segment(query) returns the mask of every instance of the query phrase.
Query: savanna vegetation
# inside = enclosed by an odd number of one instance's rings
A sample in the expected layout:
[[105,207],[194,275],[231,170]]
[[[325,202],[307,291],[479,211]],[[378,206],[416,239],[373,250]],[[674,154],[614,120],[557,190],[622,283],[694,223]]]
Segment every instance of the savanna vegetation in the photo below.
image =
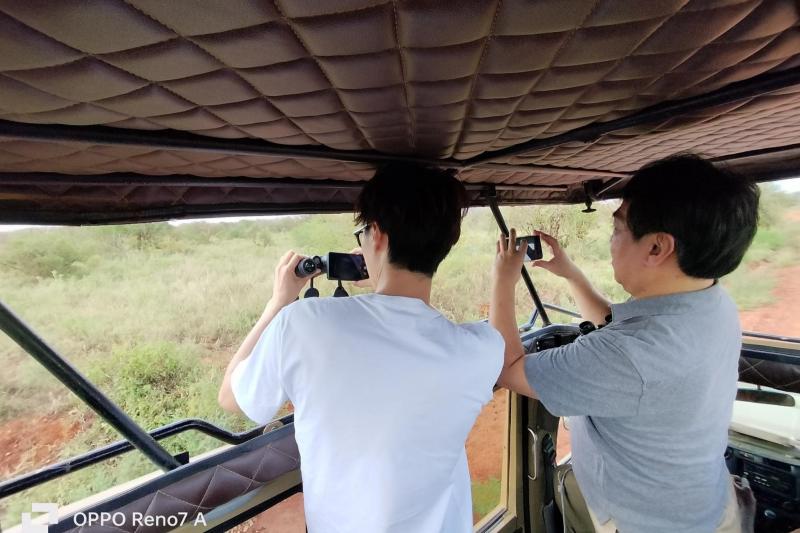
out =
[[[354,246],[352,215],[318,215],[214,224],[204,223],[173,225],[166,223],[101,227],[31,229],[0,235],[0,298],[147,430],[181,418],[202,418],[236,431],[250,426],[244,418],[223,414],[216,404],[216,393],[225,365],[262,310],[270,295],[274,263],[289,248],[308,255],[350,250]],[[118,440],[119,436],[3,334],[0,338],[0,429],[21,420],[34,433],[48,434],[50,423],[75,428],[63,442],[54,442],[45,457],[49,463]],[[487,317],[491,268],[498,231],[490,211],[476,208],[466,217],[461,241],[442,265],[434,283],[433,304],[454,321],[478,320]],[[800,223],[790,215],[800,207],[799,198],[765,187],[760,231],[741,268],[723,281],[743,309],[770,304],[778,271],[797,263],[800,255]],[[594,214],[583,214],[578,206],[504,208],[508,223],[526,234],[537,228],[555,235],[603,291],[617,301],[627,297],[613,279],[609,257],[610,215],[617,204],[603,203]],[[138,452],[129,454],[0,501],[0,524],[15,525],[32,501],[65,503],[75,501],[151,471],[152,467]],[[23,445],[12,453],[0,449],[0,478],[6,479],[44,465],[41,452]],[[574,308],[564,283],[538,268],[532,275],[544,301]],[[171,452],[187,451],[193,456],[218,446],[217,441],[192,433],[186,433],[164,441]],[[474,485],[476,511],[487,512],[497,500],[498,479]],[[519,322],[525,321],[533,308],[522,284],[517,299]],[[332,295],[336,283],[321,279],[317,284],[323,297]],[[570,317],[554,315],[554,320],[569,321]],[[348,286],[351,294],[361,292]]]

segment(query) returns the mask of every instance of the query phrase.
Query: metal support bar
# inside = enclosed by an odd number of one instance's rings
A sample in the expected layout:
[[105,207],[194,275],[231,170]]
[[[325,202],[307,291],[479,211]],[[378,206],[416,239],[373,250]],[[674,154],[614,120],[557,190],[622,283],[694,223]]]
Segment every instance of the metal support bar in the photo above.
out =
[[464,161],[466,167],[489,162],[547,148],[551,148],[574,141],[589,143],[606,134],[632,127],[671,119],[688,113],[702,111],[713,107],[751,98],[800,84],[800,67],[795,67],[783,71],[766,73],[752,78],[733,83],[711,92],[678,100],[660,103],[619,119],[591,124],[557,135],[542,139],[536,139],[502,149],[484,153]]
[[[115,173],[103,175],[91,175],[83,176],[54,173],[22,173],[18,172],[8,173],[0,172],[0,187],[36,185],[45,186],[62,186],[66,183],[77,186],[117,186],[121,187],[140,186],[219,188],[286,189],[318,189],[361,190],[368,180],[351,180],[263,178],[231,177],[221,178],[207,178],[189,175],[150,176],[133,173]],[[496,184],[496,190],[519,191],[567,191],[567,185],[505,184]],[[484,183],[465,183],[465,189],[473,191],[484,191],[488,184]]]
[[222,139],[173,130],[154,131],[150,130],[138,130],[100,126],[76,126],[56,124],[32,124],[0,120],[0,138],[6,138],[62,142],[86,142],[106,145],[129,146],[137,146],[158,149],[169,149],[233,155],[256,155],[298,159],[327,160],[340,162],[373,163],[407,162],[449,168],[459,168],[463,166],[461,162],[453,159],[447,161],[381,153],[373,151],[357,151],[337,150],[323,147],[282,145],[254,139]]
[[167,471],[180,467],[181,463],[157,443],[155,439],[140,427],[75,368],[66,361],[6,306],[0,301],[0,327],[10,338],[31,355],[62,383],[74,393],[100,416],[111,425],[155,464],[160,468]]
[[628,177],[632,174],[628,172],[617,172],[599,169],[591,169],[567,167],[561,167],[549,165],[519,165],[500,163],[479,163],[469,168],[478,169],[493,170],[505,172],[526,172],[564,176],[581,176],[604,177]]
[[779,146],[751,150],[714,157],[707,159],[712,162],[721,162],[726,163],[739,160],[766,155],[780,154],[787,152],[800,150],[800,144],[791,144],[787,145]]
[[[0,501],[4,498],[27,489],[63,476],[69,473],[85,468],[135,449],[129,441],[118,441],[55,464],[50,465],[33,472],[0,483]],[[239,444],[247,441],[261,434],[266,426],[261,426],[239,433],[232,433],[201,419],[187,419],[168,424],[150,432],[150,436],[157,441],[191,430],[195,430],[229,444]],[[281,423],[285,425],[293,422],[293,415],[289,415],[280,419]]]
[[565,314],[571,317],[580,319],[582,318],[581,314],[571,310],[558,306],[552,304],[544,303],[544,307],[551,310],[556,311],[560,313]]
[[742,337],[748,337],[759,338],[763,339],[780,341],[784,342],[800,344],[800,338],[796,337],[765,333],[749,331],[742,331]]
[[[550,320],[544,307],[539,297],[531,278],[523,263],[521,272],[523,280],[533,300],[535,306],[542,319],[543,326],[547,326],[551,324]],[[487,202],[500,228],[502,233],[508,237],[509,233],[508,228],[498,206],[496,191],[491,187],[486,194]]]
[[624,178],[616,178],[610,180],[605,184],[603,188],[599,190],[596,194],[597,198],[602,200],[605,194],[606,194],[611,190],[615,188],[624,181]]
[[[279,214],[293,214],[352,213],[353,207],[351,203],[335,203],[321,206],[307,202],[294,204],[268,204],[264,203],[248,204],[188,205],[181,205],[123,211],[91,211],[87,209],[80,211],[61,211],[38,208],[23,210],[0,209],[0,224],[93,225],[153,222],[170,220],[176,218],[186,218],[197,217],[208,218],[232,216],[259,216]],[[35,213],[36,219],[30,220],[31,213]]]
[[[547,303],[543,303],[543,306],[548,309],[567,315],[571,317],[579,319],[583,317],[578,313],[562,307]],[[538,309],[534,309],[529,321],[519,327],[521,333],[528,331],[532,328],[536,321],[538,317]]]

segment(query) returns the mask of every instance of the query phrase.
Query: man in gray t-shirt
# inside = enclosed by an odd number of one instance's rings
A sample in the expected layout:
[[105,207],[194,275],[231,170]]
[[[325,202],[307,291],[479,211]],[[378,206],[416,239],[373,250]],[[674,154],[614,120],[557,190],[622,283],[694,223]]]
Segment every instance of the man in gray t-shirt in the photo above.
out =
[[735,396],[741,335],[736,306],[716,280],[737,268],[757,229],[758,189],[751,181],[722,172],[696,156],[678,156],[647,165],[635,174],[624,190],[622,206],[615,212],[611,251],[615,279],[632,297],[627,303],[613,305],[597,292],[551,236],[538,233],[553,252],[553,259],[534,263],[567,280],[583,318],[606,326],[581,337],[569,345],[525,356],[514,317],[514,292],[526,246],[516,252],[501,235],[494,271],[490,320],[506,340],[506,361],[498,383],[514,391],[540,400],[553,415],[570,416],[574,472],[597,531],[630,533],[742,531],[741,519],[723,456]]

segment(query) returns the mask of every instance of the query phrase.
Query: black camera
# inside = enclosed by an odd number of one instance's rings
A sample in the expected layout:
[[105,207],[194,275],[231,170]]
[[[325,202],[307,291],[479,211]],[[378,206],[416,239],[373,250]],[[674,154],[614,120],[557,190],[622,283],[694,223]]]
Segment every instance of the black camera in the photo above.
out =
[[318,270],[326,273],[329,280],[352,281],[356,281],[366,279],[369,277],[363,256],[359,254],[349,254],[343,253],[331,252],[323,256],[315,256],[303,259],[297,265],[295,272],[298,277],[307,277],[313,274]]

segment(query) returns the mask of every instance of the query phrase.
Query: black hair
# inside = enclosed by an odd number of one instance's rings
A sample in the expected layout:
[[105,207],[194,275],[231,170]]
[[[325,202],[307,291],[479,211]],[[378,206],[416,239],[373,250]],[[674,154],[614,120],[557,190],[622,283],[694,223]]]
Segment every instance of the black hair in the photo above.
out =
[[649,233],[663,232],[672,235],[675,241],[678,264],[683,273],[694,278],[717,279],[736,269],[757,232],[758,218],[759,189],[751,179],[723,170],[694,154],[680,154],[647,164],[635,173],[623,191],[623,199],[628,201],[627,224],[636,240]]
[[389,236],[388,259],[391,264],[432,277],[441,262],[460,237],[461,224],[468,202],[467,194],[463,185],[455,176],[455,171],[415,165],[394,163],[378,169],[375,175],[363,188],[356,202],[356,224],[376,223],[379,228]]

